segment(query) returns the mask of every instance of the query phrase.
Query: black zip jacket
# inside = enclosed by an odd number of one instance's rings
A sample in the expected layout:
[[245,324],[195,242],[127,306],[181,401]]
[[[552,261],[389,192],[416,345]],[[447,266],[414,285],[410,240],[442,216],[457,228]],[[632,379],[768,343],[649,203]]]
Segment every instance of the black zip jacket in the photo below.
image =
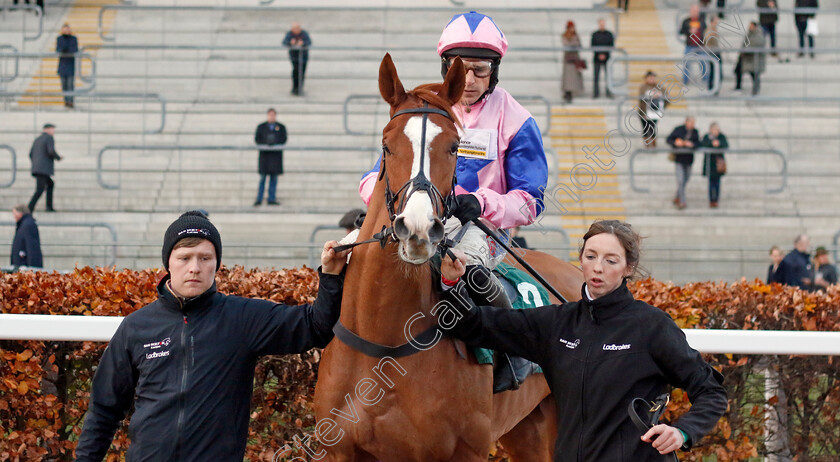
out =
[[103,355],[93,381],[92,394],[83,430],[76,451],[77,462],[100,462],[106,454],[116,429],[133,404],[135,410],[128,429],[131,442],[127,455],[128,462],[201,461],[242,462],[245,454],[255,365],[260,355],[299,353],[315,347],[325,347],[333,336],[332,329],[339,316],[343,276],[320,274],[320,285],[317,299],[313,305],[287,306],[263,300],[224,295],[217,292],[215,284],[200,296],[186,300],[174,296],[166,286],[168,274],[158,286],[159,299],[127,316],[116,331]]
[[[688,345],[683,333],[665,312],[633,298],[623,283],[617,290],[593,301],[587,301],[585,294],[581,301],[526,310],[506,310],[488,306],[474,307],[462,287],[448,291],[443,297],[457,307],[463,316],[450,332],[471,345],[495,349],[529,359],[541,365],[556,402],[558,434],[555,444],[554,462],[585,462],[594,461],[631,462],[668,460],[648,443],[641,441],[642,432],[635,427],[627,413],[628,404],[637,397],[652,401],[671,385],[686,390],[692,404],[691,410],[672,424],[688,435],[687,448],[711,431],[728,406],[721,376]],[[472,308],[464,311],[464,301]]]

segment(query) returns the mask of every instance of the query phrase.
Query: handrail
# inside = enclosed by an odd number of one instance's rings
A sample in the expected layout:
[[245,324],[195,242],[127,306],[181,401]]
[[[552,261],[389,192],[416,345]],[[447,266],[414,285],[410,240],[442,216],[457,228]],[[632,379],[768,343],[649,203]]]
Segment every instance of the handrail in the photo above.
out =
[[[104,5],[100,10],[98,16],[98,33],[101,40],[110,42],[115,40],[114,35],[108,36],[104,35],[103,18],[107,11],[133,10],[148,11],[152,10],[167,11],[213,11],[217,12],[248,11],[263,13],[270,11],[285,12],[292,10],[304,10],[308,12],[321,12],[326,11],[349,10],[355,12],[383,12],[454,13],[463,12],[463,7],[454,5],[450,7],[437,7],[389,6],[386,10],[382,7],[368,6],[290,6],[277,7],[255,6],[230,6],[160,5],[123,5]],[[571,13],[612,14],[616,28],[615,32],[618,36],[618,16],[625,12],[620,8],[574,8],[552,7],[530,7],[510,8],[488,7],[481,10],[485,13],[503,12],[530,13]]]
[[[0,82],[9,82],[13,81],[18,77],[19,73],[19,64],[20,60],[18,56],[14,62],[14,73],[11,77],[7,77],[3,75],[0,75]],[[15,53],[19,52],[17,48],[11,45],[0,45],[0,49],[11,49]]]
[[759,154],[769,154],[777,156],[781,161],[782,166],[778,173],[782,176],[782,180],[781,185],[777,188],[767,188],[766,193],[770,194],[781,193],[787,185],[787,161],[785,155],[779,150],[774,148],[758,149],[720,149],[708,147],[697,147],[696,149],[676,148],[666,148],[643,148],[637,149],[631,153],[629,160],[629,174],[630,186],[635,192],[644,193],[649,193],[651,189],[638,186],[635,181],[635,175],[634,160],[641,154],[667,154],[674,153],[699,154],[701,153],[750,155]]
[[[732,101],[743,101],[751,103],[840,103],[840,96],[810,97],[765,96],[763,95],[720,95],[712,99],[707,98],[701,95],[693,95],[686,93],[681,96],[678,100],[692,100],[701,101],[718,105],[718,103]],[[638,96],[633,97],[624,96],[616,100],[617,133],[623,136],[631,137],[640,135],[639,131],[632,133],[626,130],[623,122],[625,117],[622,111],[622,107],[627,101],[635,102],[639,100]],[[810,135],[809,139],[814,138]]]
[[[614,63],[619,62],[627,62],[624,69],[629,69],[629,62],[645,62],[649,61],[660,62],[681,62],[686,59],[684,55],[678,56],[632,55],[634,56],[610,56],[607,65],[607,75],[611,76],[615,75],[613,68]],[[623,88],[629,81],[630,77],[629,72],[625,76],[625,80],[619,83],[620,86],[614,86],[614,81],[612,77],[606,79],[608,90],[615,95],[624,96],[629,95],[629,89]],[[713,80],[713,86],[709,90],[705,84],[700,90],[700,95],[705,96],[711,96],[719,91],[721,82],[721,72],[714,72],[712,76]],[[695,53],[693,55],[701,61],[705,62],[707,66],[718,61],[705,54]],[[683,72],[678,72],[679,77],[683,76]]]
[[326,230],[340,230],[345,229],[340,226],[336,225],[316,225],[310,234],[309,241],[310,246],[308,250],[309,254],[309,266],[315,268],[316,263],[315,256],[317,253],[318,248],[315,244],[315,237],[318,232]]
[[27,10],[34,11],[39,21],[39,29],[37,35],[30,37],[26,37],[26,30],[25,26],[26,22],[26,15],[22,15],[23,37],[23,41],[34,41],[38,39],[42,36],[44,28],[44,17],[43,10],[36,5],[24,4],[18,5],[0,5],[0,11],[10,10],[8,11],[17,10]]
[[157,134],[162,133],[165,127],[167,110],[167,100],[159,94],[155,93],[95,93],[87,91],[74,91],[68,92],[0,92],[0,100],[4,97],[37,96],[35,97],[46,96],[68,96],[94,98],[113,98],[117,99],[122,98],[150,98],[155,99],[161,104],[161,118],[160,125],[156,128],[152,130],[144,130],[142,134]]
[[378,155],[379,151],[370,147],[322,146],[250,145],[109,145],[102,148],[97,155],[97,181],[103,189],[120,190],[120,185],[105,183],[102,177],[103,170],[103,158],[105,153],[109,151],[203,151],[250,151],[254,150],[269,151],[326,151],[341,152],[345,151],[372,152]]
[[[352,135],[366,136],[373,135],[379,132],[369,132],[355,131],[351,129],[349,120],[350,116],[349,106],[351,101],[356,100],[375,100],[377,103],[382,101],[381,96],[372,94],[350,94],[345,100],[343,104],[343,112],[342,116],[345,133]],[[512,95],[517,101],[528,100],[533,100],[542,102],[546,108],[546,122],[541,130],[541,135],[546,136],[550,132],[552,117],[552,104],[547,98],[541,95]]]
[[839,231],[833,235],[832,242],[833,248],[832,252],[834,261],[836,262],[840,261],[839,259],[838,261],[838,246],[840,243],[840,230],[837,230]]
[[[73,53],[41,52],[43,53],[22,52],[16,51],[13,53],[6,53],[0,52],[0,58],[14,58],[18,60],[21,58],[52,58],[72,57],[77,58],[75,62],[76,69],[80,71],[79,74],[80,80],[92,84],[82,90],[86,91],[90,91],[95,88],[96,70],[96,62],[93,55],[84,52],[80,51]],[[81,73],[81,60],[88,59],[91,64],[91,77],[85,78]]]
[[[111,242],[110,246],[112,250],[111,258],[109,262],[106,266],[112,266],[116,263],[118,240],[116,228],[111,224],[103,222],[38,222],[38,228],[49,227],[58,227],[62,228],[79,227],[91,228],[91,231],[97,228],[106,228],[111,236]],[[0,221],[0,226],[15,226],[17,222]]]
[[0,149],[8,150],[11,154],[11,166],[10,170],[11,174],[11,178],[9,182],[0,184],[0,188],[7,188],[11,187],[14,183],[16,179],[16,152],[13,147],[7,144],[0,144]]

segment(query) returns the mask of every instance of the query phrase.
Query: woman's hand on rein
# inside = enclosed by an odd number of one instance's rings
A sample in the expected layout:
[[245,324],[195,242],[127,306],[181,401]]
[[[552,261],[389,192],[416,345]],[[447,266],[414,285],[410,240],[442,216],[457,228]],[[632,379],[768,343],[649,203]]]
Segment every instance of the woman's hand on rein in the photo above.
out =
[[679,429],[665,424],[657,424],[641,437],[642,441],[652,443],[653,448],[657,450],[660,454],[668,454],[673,452],[680,448],[684,443],[684,439]]
[[321,256],[322,273],[336,275],[340,274],[346,262],[346,257],[349,250],[337,253],[332,249],[340,244],[338,242],[333,240],[325,243],[323,249]]

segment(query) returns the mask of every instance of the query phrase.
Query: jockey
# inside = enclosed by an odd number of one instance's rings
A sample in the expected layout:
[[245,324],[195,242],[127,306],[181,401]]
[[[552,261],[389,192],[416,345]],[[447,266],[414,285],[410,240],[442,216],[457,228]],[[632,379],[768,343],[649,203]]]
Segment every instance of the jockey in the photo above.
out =
[[[437,52],[441,59],[441,73],[444,77],[456,55],[463,60],[466,70],[466,85],[461,101],[452,108],[464,127],[457,162],[456,204],[452,214],[459,220],[448,220],[446,226],[447,236],[454,237],[461,226],[468,226],[456,247],[467,254],[467,276],[482,267],[493,269],[504,256],[504,251],[476,227],[467,225],[472,219],[480,217],[493,228],[504,230],[533,223],[543,208],[543,195],[547,182],[547,165],[540,131],[532,115],[506,91],[497,86],[500,62],[508,47],[506,37],[490,17],[476,12],[455,15],[445,27],[438,43]],[[360,183],[360,194],[365,203],[369,203],[377,178],[379,167],[378,162],[376,167],[364,175]]]

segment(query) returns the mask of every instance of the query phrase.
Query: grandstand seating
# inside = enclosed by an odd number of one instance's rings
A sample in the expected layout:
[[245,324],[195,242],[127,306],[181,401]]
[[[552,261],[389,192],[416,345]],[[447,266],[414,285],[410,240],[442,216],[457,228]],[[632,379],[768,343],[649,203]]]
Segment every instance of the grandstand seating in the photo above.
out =
[[[29,173],[28,148],[44,122],[57,124],[56,146],[65,159],[56,166],[56,214],[35,213],[40,222],[108,222],[117,229],[120,243],[117,266],[158,266],[162,232],[181,209],[207,208],[225,238],[225,263],[282,267],[309,263],[309,234],[318,224],[335,224],[346,209],[360,206],[356,180],[374,163],[388,107],[375,101],[377,69],[384,51],[390,49],[407,87],[440,79],[434,45],[453,4],[445,0],[412,2],[428,12],[407,11],[368,1],[356,12],[337,2],[277,2],[258,12],[258,0],[192,3],[138,0],[136,6],[186,4],[245,6],[253,9],[164,12],[160,10],[118,9],[103,15],[106,41],[98,33],[98,11],[109,0],[63,0],[47,9],[42,38],[23,42],[19,12],[0,14],[0,41],[28,53],[51,52],[59,26],[67,19],[96,63],[94,94],[109,93],[115,96],[77,97],[77,111],[68,111],[36,93],[56,90],[47,83],[55,63],[44,58],[21,59],[18,79],[0,83],[0,92],[28,93],[29,97],[0,97],[0,145],[11,145],[17,153],[17,178],[12,188],[0,188],[0,202],[6,208],[29,199],[35,184]],[[840,227],[837,186],[840,115],[840,94],[832,76],[840,69],[840,54],[821,53],[813,60],[793,57],[788,64],[770,58],[762,85],[762,98],[823,97],[823,101],[744,101],[732,93],[732,69],[736,55],[725,54],[722,99],[687,99],[670,107],[660,125],[660,143],[687,114],[695,115],[702,134],[715,119],[736,149],[779,149],[787,158],[787,187],[779,194],[765,191],[781,183],[779,160],[772,156],[730,156],[719,209],[709,210],[698,161],[688,188],[689,208],[678,212],[671,204],[674,185],[672,166],[663,154],[640,155],[633,168],[650,193],[634,192],[630,186],[628,155],[616,159],[615,169],[599,175],[597,187],[582,193],[580,202],[565,201],[566,215],[550,205],[542,224],[564,228],[574,246],[595,217],[626,218],[643,232],[648,253],[644,263],[654,277],[679,281],[764,276],[766,251],[773,244],[789,249],[796,233],[808,231],[815,245],[826,244]],[[559,86],[562,61],[560,35],[567,19],[574,19],[584,45],[602,15],[613,26],[607,12],[514,12],[514,8],[545,7],[553,2],[488,2],[488,8],[511,8],[490,11],[510,39],[511,49],[501,68],[501,85],[515,95],[544,97],[552,104],[549,112],[540,100],[522,99],[541,125],[552,122],[544,141],[551,154],[552,184],[569,183],[568,172],[584,159],[583,146],[603,143],[603,133],[618,127],[617,100],[591,99],[591,65],[585,76],[587,94],[564,106]],[[102,154],[104,183],[120,183],[120,190],[104,189],[98,184],[97,167],[100,151],[107,146],[202,145],[249,146],[268,106],[276,108],[293,147],[348,147],[346,151],[319,150],[286,152],[286,170],[278,184],[279,207],[251,207],[257,183],[255,150],[201,151],[167,151],[107,150]],[[633,0],[629,13],[621,15],[617,46],[634,55],[682,57],[683,47],[675,38],[675,10],[660,0]],[[290,64],[280,42],[291,20],[299,20],[314,41],[303,97],[290,96]],[[101,245],[108,240],[79,228],[43,230],[47,266],[55,269],[100,262],[80,243],[77,256],[72,250],[49,252],[47,243],[89,241]],[[642,73],[652,67],[662,75],[676,72],[671,63],[631,62],[625,112],[631,110]],[[790,17],[779,22],[779,47],[795,47],[797,36]],[[558,241],[557,233],[523,232],[532,246],[550,246]],[[816,45],[837,47],[837,35],[827,19]],[[0,149],[0,184],[10,177],[8,153]],[[370,96],[347,103],[349,128],[366,134],[348,134],[345,129],[345,99],[352,94]],[[0,242],[10,242],[14,227],[0,225]],[[10,73],[9,58],[0,58],[0,76]],[[163,132],[153,133],[162,120],[160,99],[166,102]],[[553,249],[559,256],[575,258],[570,249]],[[183,44],[217,49],[170,49]],[[639,137],[628,137],[634,150],[642,147]],[[563,7],[592,7],[581,0]],[[0,246],[0,259],[7,259],[7,247]],[[782,0],[779,6],[789,9],[794,1]]]

